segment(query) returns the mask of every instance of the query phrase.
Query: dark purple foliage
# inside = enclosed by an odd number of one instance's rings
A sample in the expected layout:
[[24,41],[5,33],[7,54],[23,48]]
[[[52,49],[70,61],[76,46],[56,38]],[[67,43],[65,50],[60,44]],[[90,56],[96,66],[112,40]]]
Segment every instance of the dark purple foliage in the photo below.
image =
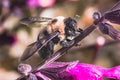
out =
[[7,31],[5,31],[1,34],[0,35],[0,45],[10,45],[16,42],[16,38],[15,35],[11,34]]
[[97,66],[90,64],[80,63],[77,61],[73,61],[75,62],[54,62],[46,66],[46,67],[36,71],[37,72],[31,73],[29,73],[27,77],[25,78],[27,79],[23,78],[19,79],[16,80],[26,80],[26,79],[33,80],[103,80],[103,77],[115,79],[120,80],[120,66],[118,66],[111,68],[105,68],[98,66]]
[[117,11],[113,11],[109,13],[106,13],[105,15],[105,19],[106,19],[113,23],[120,24],[120,10],[115,10]]
[[108,35],[112,38],[116,40],[120,40],[120,31],[116,30],[113,26],[107,23],[99,23],[98,26],[100,31],[103,33]]
[[105,18],[106,19],[113,23],[120,24],[120,1],[116,3],[111,9],[106,12],[104,16]]
[[106,23],[99,23],[98,26],[100,31],[104,34],[109,34],[109,30],[107,26],[106,28]]

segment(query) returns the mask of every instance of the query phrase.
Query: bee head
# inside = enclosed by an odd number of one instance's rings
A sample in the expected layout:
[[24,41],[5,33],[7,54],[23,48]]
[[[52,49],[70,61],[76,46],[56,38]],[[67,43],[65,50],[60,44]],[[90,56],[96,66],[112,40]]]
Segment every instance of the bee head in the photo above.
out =
[[70,17],[69,17],[65,19],[64,18],[65,30],[65,34],[68,36],[74,36],[75,34],[76,29],[77,31],[77,24],[76,20],[75,20]]

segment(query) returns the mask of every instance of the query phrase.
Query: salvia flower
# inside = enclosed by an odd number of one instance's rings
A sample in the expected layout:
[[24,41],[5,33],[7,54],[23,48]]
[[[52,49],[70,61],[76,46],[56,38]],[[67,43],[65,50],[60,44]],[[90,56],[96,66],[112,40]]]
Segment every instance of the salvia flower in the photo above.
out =
[[[34,71],[28,74],[28,76],[27,76],[29,80],[103,80],[103,77],[109,78],[113,79],[120,80],[120,66],[118,66],[111,68],[105,68],[91,64],[81,63],[79,61],[75,61],[73,62],[54,62],[50,64],[39,70]],[[18,78],[20,79],[16,79],[19,80],[24,80],[22,79]]]

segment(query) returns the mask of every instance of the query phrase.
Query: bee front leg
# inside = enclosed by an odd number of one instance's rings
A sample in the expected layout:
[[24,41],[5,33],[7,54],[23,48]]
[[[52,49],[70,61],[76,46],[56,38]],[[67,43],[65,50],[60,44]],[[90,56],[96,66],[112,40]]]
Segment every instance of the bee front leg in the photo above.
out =
[[80,28],[78,28],[75,33],[76,35],[76,36],[80,34],[82,34],[83,30]]
[[61,47],[68,47],[74,44],[74,40],[66,40],[68,39],[62,41],[59,43],[63,46]]
[[78,28],[77,31],[81,33],[83,30],[80,28]]

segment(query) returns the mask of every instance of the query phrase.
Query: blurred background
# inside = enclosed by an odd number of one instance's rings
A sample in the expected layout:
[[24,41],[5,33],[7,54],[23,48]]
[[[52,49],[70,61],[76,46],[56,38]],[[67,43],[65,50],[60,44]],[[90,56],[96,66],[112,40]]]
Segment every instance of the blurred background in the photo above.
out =
[[[115,3],[119,1],[120,0],[0,0],[0,80],[13,80],[19,77],[20,75],[17,70],[17,67],[19,63],[19,59],[22,55],[24,51],[27,46],[28,45],[36,40],[38,33],[40,32],[41,26],[37,25],[31,25],[27,26],[20,24],[19,20],[25,17],[36,16],[48,17],[52,18],[58,16],[71,17],[75,18],[75,15],[79,15],[81,17],[77,18],[78,26],[83,29],[84,29],[91,25],[93,21],[93,20],[92,16],[94,12],[99,11],[103,14],[105,11],[112,7]],[[111,67],[115,66],[120,65],[120,61],[119,56],[120,58],[120,46],[119,42],[117,42],[103,46],[102,45],[109,41],[115,41],[108,36],[103,34],[97,29],[94,31],[80,42],[80,46],[77,46],[66,52],[69,53],[61,57],[58,61],[72,61],[79,60],[80,62],[93,64],[96,65],[106,67]],[[40,61],[40,57],[36,54],[29,60],[25,62],[28,63],[32,65],[34,64],[38,64]],[[120,30],[120,25],[109,23],[112,24],[116,29]]]

